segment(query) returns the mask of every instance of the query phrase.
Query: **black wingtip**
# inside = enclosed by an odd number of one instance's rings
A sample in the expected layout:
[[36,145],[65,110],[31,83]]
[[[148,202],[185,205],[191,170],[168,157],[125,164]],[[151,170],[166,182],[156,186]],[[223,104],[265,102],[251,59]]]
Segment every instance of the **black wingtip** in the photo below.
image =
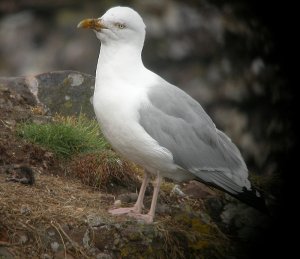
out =
[[242,191],[242,192],[232,195],[235,197],[239,200],[243,202],[256,209],[265,214],[270,215],[270,212],[267,206],[265,196],[262,192],[260,192],[256,189],[255,188],[251,188],[251,190],[249,190],[244,187]]

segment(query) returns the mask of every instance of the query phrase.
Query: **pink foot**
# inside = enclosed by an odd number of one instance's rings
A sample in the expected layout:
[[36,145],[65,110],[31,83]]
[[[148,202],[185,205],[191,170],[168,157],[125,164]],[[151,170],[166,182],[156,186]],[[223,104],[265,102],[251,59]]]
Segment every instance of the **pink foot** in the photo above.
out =
[[120,215],[132,213],[135,213],[136,210],[135,207],[129,207],[125,208],[120,208],[114,209],[110,209],[109,212],[110,213],[113,215]]
[[109,213],[116,216],[121,215],[127,214],[127,216],[132,217],[138,220],[142,220],[146,223],[151,224],[149,223],[153,223],[153,216],[151,216],[148,214],[142,214],[138,212],[137,211],[135,207],[126,207],[128,208],[123,208],[111,209],[110,208]]

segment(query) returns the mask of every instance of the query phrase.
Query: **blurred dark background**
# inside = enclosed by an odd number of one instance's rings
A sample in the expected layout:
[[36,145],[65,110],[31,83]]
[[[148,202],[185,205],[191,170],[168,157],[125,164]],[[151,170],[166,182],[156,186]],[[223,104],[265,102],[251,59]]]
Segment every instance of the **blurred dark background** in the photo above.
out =
[[103,1],[55,0],[50,1],[34,0],[0,0],[0,76],[33,75],[49,71],[64,70],[75,70],[94,75],[97,61],[100,44],[91,31],[77,30],[76,24],[84,18],[101,16],[108,8],[118,5],[131,6],[141,14],[147,26],[147,35],[143,55],[145,66],[183,89],[199,101],[213,119],[218,127],[227,133],[241,150],[249,168],[257,183],[278,199],[284,206],[291,191],[288,184],[293,174],[291,167],[292,149],[296,142],[292,123],[295,113],[291,81],[293,71],[290,62],[293,55],[293,34],[289,32],[292,27],[292,7],[288,3],[241,0],[214,0],[182,1],[160,0]]

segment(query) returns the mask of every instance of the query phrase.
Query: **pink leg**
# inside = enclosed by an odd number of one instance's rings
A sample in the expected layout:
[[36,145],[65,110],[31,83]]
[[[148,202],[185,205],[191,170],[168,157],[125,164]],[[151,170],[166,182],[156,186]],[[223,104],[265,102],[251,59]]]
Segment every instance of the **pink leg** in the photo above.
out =
[[147,186],[149,182],[150,178],[149,173],[145,172],[145,175],[140,190],[137,201],[136,202],[134,206],[135,210],[134,211],[138,213],[141,213],[143,206],[143,202],[146,189]]
[[148,185],[150,178],[149,173],[145,172],[145,174],[139,193],[138,198],[134,206],[133,207],[123,208],[113,209],[109,210],[110,213],[114,215],[119,215],[131,213],[137,214],[141,213],[143,206],[143,201],[147,185]]
[[162,179],[161,176],[158,175],[154,183],[153,182],[154,188],[153,196],[152,198],[151,207],[148,213],[149,214],[143,214],[129,213],[129,216],[131,216],[135,218],[144,220],[147,223],[152,223],[154,218],[157,201],[160,187]]
[[151,204],[150,211],[149,210],[148,215],[152,218],[151,222],[152,222],[155,214],[155,210],[156,208],[158,196],[159,192],[162,179],[161,176],[158,175],[155,183],[154,184],[154,190]]

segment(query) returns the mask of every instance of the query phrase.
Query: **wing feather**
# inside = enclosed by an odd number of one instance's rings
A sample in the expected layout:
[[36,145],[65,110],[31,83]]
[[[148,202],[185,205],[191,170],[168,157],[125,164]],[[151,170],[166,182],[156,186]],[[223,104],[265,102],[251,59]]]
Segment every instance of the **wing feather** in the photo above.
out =
[[204,110],[199,103],[177,87],[164,82],[164,83],[151,88],[148,93],[149,103],[139,109],[139,122],[148,134],[162,146],[168,149],[173,155],[174,162],[181,167],[189,171],[204,181],[214,185],[218,185],[224,189],[231,192],[236,192],[240,191],[242,187],[250,188],[250,183],[248,180],[248,171],[239,151],[237,148],[225,134],[217,129],[211,119]]

